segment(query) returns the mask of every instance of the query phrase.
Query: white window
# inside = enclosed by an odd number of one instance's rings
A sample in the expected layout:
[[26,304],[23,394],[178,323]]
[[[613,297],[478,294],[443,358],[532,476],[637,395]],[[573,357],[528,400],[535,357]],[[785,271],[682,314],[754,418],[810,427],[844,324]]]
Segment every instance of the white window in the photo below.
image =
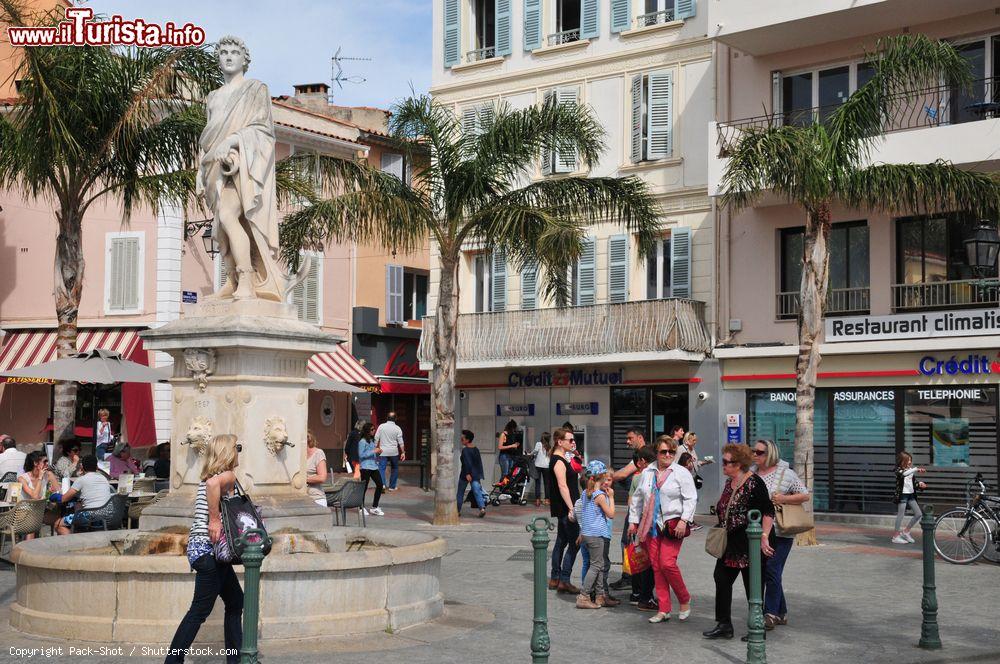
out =
[[105,313],[109,315],[141,313],[143,305],[144,273],[144,246],[145,232],[130,232],[108,233],[106,237],[105,288]]
[[673,120],[673,71],[666,70],[633,76],[631,84],[630,135],[630,155],[632,163],[667,158],[672,155]]
[[582,250],[579,258],[570,267],[568,273],[569,301],[562,300],[557,302],[557,306],[565,306],[569,304],[576,306],[584,306],[596,304],[596,239],[591,236],[582,240]]
[[781,72],[773,72],[773,84],[774,108],[781,109],[782,122],[791,125],[802,125],[809,124],[816,118],[823,122],[860,87],[873,76],[873,69],[869,63],[851,63],[830,67],[786,74]]
[[647,257],[646,266],[647,277],[646,290],[646,299],[660,299],[670,297],[670,238],[666,237],[657,241],[655,251]]
[[[578,167],[578,162],[576,150],[568,148],[561,149],[555,145],[552,149],[543,151],[541,169],[543,174],[574,173]],[[575,87],[564,87],[546,91],[543,95],[543,104],[550,104],[554,97],[559,105],[571,107],[579,104],[579,89]]]
[[674,297],[691,298],[691,229],[687,227],[677,227],[672,230],[670,235],[657,241],[655,249],[646,259],[646,299],[660,299]]
[[478,254],[473,257],[473,269],[475,281],[475,312],[505,311],[506,306],[507,273],[506,262],[502,254],[496,253],[492,255]]
[[383,152],[381,155],[381,170],[394,176],[398,179],[403,180],[404,172],[404,159],[402,154]]
[[419,320],[427,315],[427,299],[429,287],[429,279],[427,273],[404,271],[403,282],[403,320]]
[[316,325],[322,325],[322,303],[323,253],[303,252],[303,261],[312,258],[309,270],[304,279],[292,289],[291,297],[291,304],[295,307],[299,320]]
[[675,0],[643,0],[643,6],[644,12],[639,16],[637,28],[666,23],[674,20]]

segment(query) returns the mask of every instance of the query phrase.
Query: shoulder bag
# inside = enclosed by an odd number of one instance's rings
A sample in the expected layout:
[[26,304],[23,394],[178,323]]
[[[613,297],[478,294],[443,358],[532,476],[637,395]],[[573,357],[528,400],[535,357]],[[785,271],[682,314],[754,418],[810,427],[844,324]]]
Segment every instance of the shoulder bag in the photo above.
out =
[[[814,521],[813,514],[809,512],[800,504],[774,504],[775,514],[776,535],[782,537],[790,537],[800,533],[814,529]],[[776,493],[781,493],[781,485],[785,471],[784,467],[778,481]]]
[[[233,494],[222,498],[220,508],[223,531],[219,540],[214,544],[213,549],[217,561],[232,564],[241,564],[244,548],[241,537],[247,530],[256,529],[266,530],[258,509],[236,479]],[[271,538],[265,535],[263,543],[263,551],[266,556],[271,548]]]
[[714,526],[707,532],[705,543],[705,549],[707,553],[715,558],[720,559],[724,556],[728,542],[728,537],[726,525],[729,508],[735,498],[736,490],[731,493],[730,499],[726,506],[721,523]]

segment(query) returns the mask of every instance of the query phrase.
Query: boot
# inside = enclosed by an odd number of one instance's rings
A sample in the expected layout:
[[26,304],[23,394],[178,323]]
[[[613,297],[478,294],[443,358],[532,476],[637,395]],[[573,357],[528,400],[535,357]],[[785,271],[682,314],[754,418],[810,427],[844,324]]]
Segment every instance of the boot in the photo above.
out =
[[574,594],[578,594],[581,592],[579,588],[574,586],[570,583],[560,581],[556,587],[557,593]]
[[559,583],[557,579],[550,579],[548,582],[548,589],[550,590],[554,590],[558,588]]
[[598,595],[596,599],[596,603],[600,606],[609,608],[617,606],[621,604],[621,601],[609,595]]
[[718,623],[713,629],[703,632],[703,637],[710,639],[717,639],[719,638],[732,639],[734,635],[734,632],[732,623]]
[[593,601],[588,594],[584,593],[577,594],[576,604],[576,608],[581,609],[598,609],[602,607],[599,604]]

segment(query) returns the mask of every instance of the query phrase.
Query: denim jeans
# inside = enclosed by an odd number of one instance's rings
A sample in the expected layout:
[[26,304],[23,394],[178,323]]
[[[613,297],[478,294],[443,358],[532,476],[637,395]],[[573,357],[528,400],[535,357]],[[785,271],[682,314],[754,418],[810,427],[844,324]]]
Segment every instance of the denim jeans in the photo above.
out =
[[578,548],[576,541],[579,535],[579,527],[576,522],[570,521],[568,517],[558,517],[557,534],[552,552],[551,579],[570,584],[572,571]]
[[[382,477],[383,481],[387,488],[396,489],[397,487],[399,463],[399,455],[394,456],[382,456],[378,457],[378,464],[380,473]],[[390,477],[386,478],[386,471],[387,465],[391,466],[391,473]]]
[[581,571],[581,587],[585,581],[587,575],[590,570],[591,562],[590,549],[586,546],[579,546],[579,553],[581,557],[582,564]]
[[196,573],[193,599],[190,607],[179,625],[171,642],[170,649],[165,660],[165,664],[184,662],[184,651],[190,648],[201,626],[210,614],[215,604],[217,597],[221,597],[225,605],[224,624],[225,648],[231,653],[226,656],[227,664],[236,664],[240,658],[238,652],[242,644],[243,593],[231,564],[217,562],[212,554],[207,554],[200,557],[192,566]]
[[506,476],[510,471],[514,462],[514,457],[505,453],[499,453],[498,458],[501,471],[501,477]]
[[[479,480],[471,480],[471,490],[478,508],[485,509],[485,496]],[[458,511],[461,512],[462,506],[465,501],[466,495],[466,489],[470,483],[464,476],[460,476],[458,483],[457,499],[458,507]]]
[[774,555],[766,560],[766,565],[764,571],[765,588],[764,595],[764,613],[779,616],[786,616],[787,608],[782,583],[783,570],[794,542],[794,538],[774,536],[771,540],[774,551]]

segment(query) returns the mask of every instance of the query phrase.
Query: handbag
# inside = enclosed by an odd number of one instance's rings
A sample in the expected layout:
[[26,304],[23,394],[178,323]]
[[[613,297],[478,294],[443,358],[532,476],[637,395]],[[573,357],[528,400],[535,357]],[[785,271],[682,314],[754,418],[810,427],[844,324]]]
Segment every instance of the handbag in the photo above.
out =
[[[788,504],[782,505],[774,504],[775,514],[776,536],[788,537],[811,530],[815,527],[813,514],[809,512],[800,504]],[[780,491],[785,470],[784,467],[778,481],[778,491]]]
[[258,509],[236,479],[233,494],[222,498],[220,508],[223,531],[218,542],[213,547],[215,557],[220,563],[241,564],[244,547],[242,536],[247,530],[256,529],[265,530],[265,537],[255,536],[249,538],[252,543],[262,543],[264,556],[268,554],[271,548],[271,538],[267,536],[263,520]]
[[729,508],[737,491],[733,490],[729,501],[726,506],[721,523],[714,526],[707,532],[705,543],[705,549],[707,553],[715,558],[720,559],[724,556],[728,542],[728,533],[725,525],[727,520]]
[[674,530],[681,520],[680,517],[668,520],[665,524],[665,527],[662,533],[663,537],[669,539],[683,539],[689,537],[692,532],[690,526],[687,528],[683,537],[679,538],[674,534]]

